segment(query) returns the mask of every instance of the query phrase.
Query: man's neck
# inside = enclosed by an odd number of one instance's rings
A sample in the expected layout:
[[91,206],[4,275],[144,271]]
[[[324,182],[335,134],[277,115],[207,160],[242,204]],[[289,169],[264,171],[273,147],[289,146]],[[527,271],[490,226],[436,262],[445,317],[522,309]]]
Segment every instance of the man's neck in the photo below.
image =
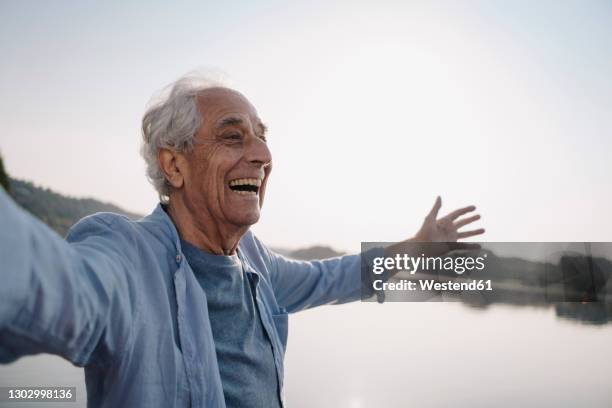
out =
[[206,252],[219,255],[231,255],[235,254],[240,238],[248,231],[248,227],[243,227],[220,225],[214,221],[214,219],[208,212],[202,211],[195,216],[180,199],[176,199],[169,202],[166,207],[166,211],[170,217],[176,228],[181,239],[190,243]]

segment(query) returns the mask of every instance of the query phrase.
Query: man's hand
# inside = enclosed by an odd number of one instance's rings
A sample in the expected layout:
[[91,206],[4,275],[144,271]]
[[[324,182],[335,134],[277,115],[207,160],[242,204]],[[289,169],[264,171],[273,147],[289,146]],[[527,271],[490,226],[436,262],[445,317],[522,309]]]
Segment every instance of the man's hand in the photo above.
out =
[[420,229],[412,240],[414,242],[455,242],[458,240],[482,234],[486,231],[483,228],[461,232],[459,232],[459,229],[480,219],[478,214],[467,217],[459,218],[474,211],[476,206],[469,206],[462,208],[456,210],[443,217],[438,219],[438,214],[442,204],[441,198],[438,196],[431,211],[426,217]]
[[440,196],[438,196],[431,211],[426,217],[420,229],[414,237],[390,246],[385,249],[385,256],[389,257],[393,257],[397,254],[408,254],[412,256],[418,256],[422,255],[431,256],[441,256],[453,250],[476,250],[481,248],[478,244],[457,242],[458,240],[482,234],[486,231],[483,228],[459,232],[459,229],[480,219],[478,214],[461,218],[462,216],[472,212],[477,208],[474,206],[470,206],[458,209],[439,219],[437,217],[442,204]]

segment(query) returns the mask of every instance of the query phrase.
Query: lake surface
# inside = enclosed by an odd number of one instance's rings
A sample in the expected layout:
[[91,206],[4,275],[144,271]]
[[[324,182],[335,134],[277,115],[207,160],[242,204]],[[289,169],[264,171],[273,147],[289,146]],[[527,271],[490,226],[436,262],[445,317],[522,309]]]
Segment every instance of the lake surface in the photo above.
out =
[[[286,358],[285,394],[288,407],[296,408],[317,407],[344,408],[379,407],[577,407],[612,407],[612,324],[585,324],[578,320],[557,317],[554,308],[496,305],[483,309],[472,308],[460,303],[359,303],[322,307],[290,316],[289,340]],[[75,407],[86,407],[83,371],[54,356],[36,356],[22,359],[10,366],[0,366],[0,386],[53,385],[77,386],[77,402],[63,405]],[[0,407],[53,407],[59,404],[0,403]]]

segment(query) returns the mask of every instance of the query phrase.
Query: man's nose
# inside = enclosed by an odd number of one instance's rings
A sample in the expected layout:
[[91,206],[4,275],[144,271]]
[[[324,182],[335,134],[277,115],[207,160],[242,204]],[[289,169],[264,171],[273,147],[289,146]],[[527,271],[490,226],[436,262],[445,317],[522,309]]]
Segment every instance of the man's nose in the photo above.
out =
[[247,160],[251,163],[258,166],[265,166],[269,164],[272,160],[271,153],[265,141],[258,137],[253,137],[247,147]]

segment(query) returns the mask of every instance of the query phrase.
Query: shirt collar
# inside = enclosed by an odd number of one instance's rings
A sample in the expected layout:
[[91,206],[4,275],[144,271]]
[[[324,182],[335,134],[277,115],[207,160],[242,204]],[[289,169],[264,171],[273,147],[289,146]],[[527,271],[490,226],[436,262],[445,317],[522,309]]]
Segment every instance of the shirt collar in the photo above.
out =
[[[164,208],[163,203],[158,203],[153,212],[143,219],[144,222],[150,222],[162,231],[160,231],[161,233],[172,241],[176,249],[178,255],[179,255],[184,259],[180,237],[174,224]],[[259,274],[256,269],[252,267],[244,253],[243,241],[246,235],[252,233],[248,230],[238,243],[237,254],[244,266],[247,273],[253,274],[259,278]]]

